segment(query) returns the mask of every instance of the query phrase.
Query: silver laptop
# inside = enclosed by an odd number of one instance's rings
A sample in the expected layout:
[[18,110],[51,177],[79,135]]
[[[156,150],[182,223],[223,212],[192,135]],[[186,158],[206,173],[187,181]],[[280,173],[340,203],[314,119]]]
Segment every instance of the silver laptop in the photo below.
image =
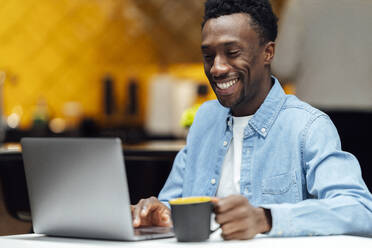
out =
[[57,236],[119,240],[139,240],[172,237],[173,233],[171,228],[155,227],[134,229],[132,225],[129,196],[121,142],[118,138],[93,139],[87,138],[23,138],[21,141],[23,158],[30,202],[33,224],[35,233]]

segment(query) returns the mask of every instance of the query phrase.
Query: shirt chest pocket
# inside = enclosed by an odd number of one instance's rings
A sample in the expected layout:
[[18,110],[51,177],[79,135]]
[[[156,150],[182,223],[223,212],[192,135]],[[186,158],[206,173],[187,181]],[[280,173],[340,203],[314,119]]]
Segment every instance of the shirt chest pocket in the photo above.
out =
[[262,199],[263,203],[267,204],[282,203],[294,203],[299,201],[299,193],[296,181],[296,174],[293,172],[282,174],[262,179]]

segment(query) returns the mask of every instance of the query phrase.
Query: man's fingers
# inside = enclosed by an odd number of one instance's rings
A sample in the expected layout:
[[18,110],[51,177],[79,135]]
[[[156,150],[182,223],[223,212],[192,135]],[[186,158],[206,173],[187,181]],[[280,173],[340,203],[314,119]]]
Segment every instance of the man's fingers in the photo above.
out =
[[242,205],[245,201],[249,201],[243,196],[239,195],[233,195],[228,197],[220,198],[215,204],[215,209],[216,213],[222,213],[230,210],[236,207]]
[[154,197],[149,198],[140,200],[134,207],[131,207],[132,212],[133,224],[134,227],[145,226],[171,226],[170,214],[170,210],[162,203],[158,199]]
[[138,204],[140,207],[140,212],[139,212],[141,217],[145,218],[146,217],[153,211],[160,206],[159,202],[155,200],[157,199],[155,198],[154,200],[151,196],[150,198],[140,200],[139,204]]
[[141,199],[135,207],[134,212],[134,217],[133,226],[136,227],[142,226],[151,225],[149,219],[151,219],[151,214],[152,210],[154,207],[150,198],[146,199]]
[[248,217],[250,216],[250,213],[248,209],[243,206],[238,206],[238,207],[230,209],[230,211],[223,212],[216,215],[215,219],[218,224],[222,225],[226,223]]
[[251,239],[255,237],[255,233],[249,230],[244,230],[246,231],[242,231],[229,234],[223,234],[223,232],[221,236],[222,236],[224,240],[244,240]]
[[142,209],[142,203],[141,200],[136,206],[135,204],[134,208],[132,208],[132,214],[133,222],[133,226],[136,227],[140,226],[141,222],[140,217],[140,212]]
[[157,209],[157,224],[163,226],[169,226],[171,222],[170,211],[168,208],[162,205]]
[[130,205],[131,212],[132,218],[132,222],[134,220],[135,216],[134,215],[135,205]]
[[145,199],[142,201],[140,213],[141,217],[146,217],[151,209],[152,207],[150,203],[148,202],[150,202],[149,199]]
[[158,210],[156,214],[154,214],[154,218],[153,223],[158,226],[161,226],[168,227],[172,225],[170,214],[170,212],[167,208],[163,208]]
[[244,219],[238,219],[238,220],[226,223],[221,225],[222,233],[225,235],[230,235],[234,233],[249,230],[252,226]]
[[170,214],[169,210],[168,210],[164,208],[160,213],[161,219],[162,222],[166,222],[165,223],[170,221]]
[[162,215],[162,219],[164,224],[167,226],[172,226],[173,224],[171,218],[171,213],[169,209],[167,208],[166,208]]

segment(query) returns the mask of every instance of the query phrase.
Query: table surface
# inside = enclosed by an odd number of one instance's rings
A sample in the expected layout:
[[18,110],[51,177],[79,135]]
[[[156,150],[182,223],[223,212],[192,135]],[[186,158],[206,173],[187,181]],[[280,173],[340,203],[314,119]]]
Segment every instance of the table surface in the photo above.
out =
[[242,247],[247,248],[264,248],[268,247],[303,248],[329,247],[346,248],[354,247],[363,248],[372,248],[372,238],[352,236],[346,236],[342,235],[338,236],[308,237],[284,238],[272,238],[264,236],[265,235],[258,236],[252,240],[244,241],[223,241],[218,233],[213,236],[212,235],[209,241],[196,243],[178,243],[175,238],[132,242],[85,239],[62,238],[45,236],[36,234],[28,234],[22,235],[4,236],[0,237],[0,247],[13,248],[31,248],[35,247],[40,248],[79,248],[90,247],[94,248],[103,247],[123,247],[146,248],[152,248],[159,247],[163,248],[174,247],[225,247],[238,248]]
[[[136,144],[123,144],[123,150],[128,151],[154,152],[177,152],[182,149],[185,145],[185,140],[165,140],[163,141],[149,141]],[[20,143],[7,143],[0,145],[0,154],[21,154],[22,151]]]

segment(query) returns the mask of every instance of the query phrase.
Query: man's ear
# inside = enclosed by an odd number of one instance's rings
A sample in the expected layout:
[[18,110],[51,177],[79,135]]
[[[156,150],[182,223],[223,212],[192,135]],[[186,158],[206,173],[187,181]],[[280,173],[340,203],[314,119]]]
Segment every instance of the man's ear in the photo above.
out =
[[264,50],[264,63],[267,64],[271,64],[272,61],[275,53],[275,42],[271,41],[267,43],[266,44]]

